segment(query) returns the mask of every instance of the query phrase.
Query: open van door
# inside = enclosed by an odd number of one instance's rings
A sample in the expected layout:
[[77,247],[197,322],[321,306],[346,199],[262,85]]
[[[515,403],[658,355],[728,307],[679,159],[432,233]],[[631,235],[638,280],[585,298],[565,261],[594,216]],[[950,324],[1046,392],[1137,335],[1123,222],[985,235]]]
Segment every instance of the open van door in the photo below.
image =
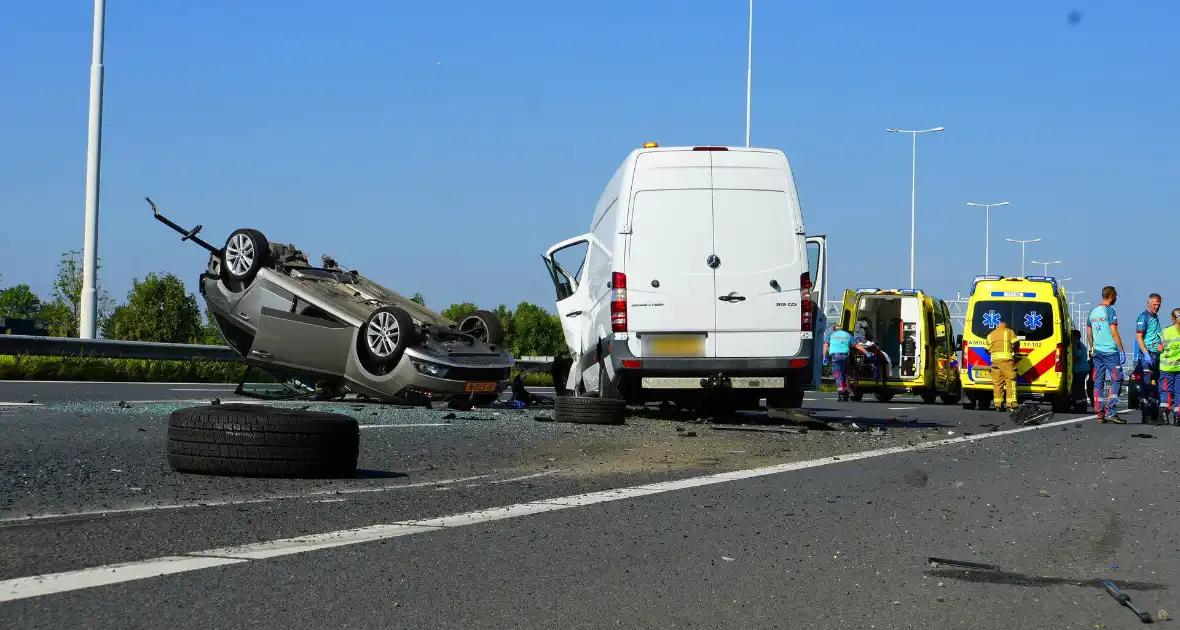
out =
[[556,292],[556,309],[561,319],[561,323],[567,346],[576,363],[582,349],[583,331],[588,320],[589,302],[585,291],[579,291],[579,284],[576,276],[562,267],[554,258],[557,253],[568,248],[588,243],[591,235],[585,234],[555,244],[542,256]]
[[813,371],[811,387],[818,389],[822,379],[823,361],[823,345],[828,326],[825,307],[827,266],[826,249],[826,235],[807,237],[807,258],[810,276],[812,280],[811,300],[815,310],[813,330],[813,350],[811,360]]

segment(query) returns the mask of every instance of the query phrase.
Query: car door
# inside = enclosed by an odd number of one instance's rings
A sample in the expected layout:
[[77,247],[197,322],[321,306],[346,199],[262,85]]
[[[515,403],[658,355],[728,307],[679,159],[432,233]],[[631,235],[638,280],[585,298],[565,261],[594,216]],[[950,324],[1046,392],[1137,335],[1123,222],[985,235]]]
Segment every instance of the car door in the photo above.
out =
[[567,347],[576,362],[581,355],[588,326],[589,303],[586,294],[578,280],[576,273],[571,273],[556,261],[556,255],[561,252],[582,245],[589,245],[590,234],[585,234],[558,243],[550,247],[542,257],[556,292],[556,309],[559,315]]
[[813,329],[813,347],[812,360],[813,374],[812,387],[818,388],[822,380],[823,360],[823,338],[828,326],[826,311],[826,282],[827,268],[826,245],[826,235],[811,236],[806,239],[809,271],[813,279],[812,298],[816,314]]
[[355,330],[351,325],[331,320],[262,307],[256,335],[251,348],[251,357],[289,368],[296,372],[343,376]]

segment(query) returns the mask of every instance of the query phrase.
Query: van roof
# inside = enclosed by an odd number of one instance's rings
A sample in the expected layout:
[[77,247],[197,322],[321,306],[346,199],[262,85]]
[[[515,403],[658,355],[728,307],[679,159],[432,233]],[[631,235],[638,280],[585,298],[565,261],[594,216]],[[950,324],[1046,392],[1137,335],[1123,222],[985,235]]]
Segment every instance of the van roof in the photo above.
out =
[[1052,295],[1057,296],[1059,289],[1059,284],[1055,277],[1045,276],[1020,276],[981,275],[975,277],[972,284],[970,295],[974,296],[980,285],[984,284],[988,289],[995,289],[1002,285],[1010,289],[1028,289],[1024,291],[999,291],[999,293],[1020,293],[1024,295],[1008,295],[1008,297],[1036,297],[1039,292],[1044,289],[1045,283],[1052,288]]
[[703,145],[661,146],[649,146],[657,143],[646,143],[643,147],[636,149],[637,152],[655,152],[678,151],[722,151],[745,152],[764,152],[783,153],[778,149],[758,147],[746,147],[719,145]]

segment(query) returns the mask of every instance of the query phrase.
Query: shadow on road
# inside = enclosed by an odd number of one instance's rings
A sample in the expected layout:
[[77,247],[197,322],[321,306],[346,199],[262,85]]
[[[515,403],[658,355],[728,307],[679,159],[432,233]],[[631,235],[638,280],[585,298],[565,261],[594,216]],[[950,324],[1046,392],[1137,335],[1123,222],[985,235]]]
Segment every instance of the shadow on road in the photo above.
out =
[[374,470],[358,469],[355,474],[355,478],[360,479],[388,479],[409,477],[408,474],[390,471],[380,471]]

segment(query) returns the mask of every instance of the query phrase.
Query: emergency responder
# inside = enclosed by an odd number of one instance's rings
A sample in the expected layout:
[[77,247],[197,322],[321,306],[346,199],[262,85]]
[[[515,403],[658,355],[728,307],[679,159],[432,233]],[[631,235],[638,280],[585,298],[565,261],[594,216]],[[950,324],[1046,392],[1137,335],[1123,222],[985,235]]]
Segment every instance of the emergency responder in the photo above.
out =
[[1152,293],[1148,298],[1146,310],[1139,315],[1136,321],[1136,340],[1134,372],[1140,375],[1139,385],[1140,399],[1140,406],[1146,412],[1159,407],[1159,397],[1158,369],[1160,353],[1162,349],[1161,336],[1161,327],[1158,317],[1162,297],[1157,293]]
[[1081,340],[1081,332],[1074,328],[1071,332],[1073,353],[1073,368],[1071,389],[1075,412],[1082,412],[1086,410],[1088,400],[1087,391],[1087,383],[1090,373],[1090,366],[1088,350]]
[[1163,329],[1161,337],[1162,350],[1159,363],[1159,370],[1161,374],[1161,393],[1163,397],[1164,407],[1161,411],[1164,422],[1179,426],[1178,415],[1180,411],[1180,307],[1171,311],[1171,325]]
[[[1126,355],[1119,331],[1117,314],[1113,306],[1117,301],[1117,290],[1111,285],[1103,287],[1101,303],[1088,313],[1087,330],[1094,376],[1094,404],[1099,423],[1111,422],[1125,424],[1125,420],[1120,418],[1117,409],[1123,376],[1122,367],[1126,361]],[[1104,388],[1109,381],[1111,393],[1109,398],[1105,397]]]
[[847,401],[850,397],[848,371],[850,367],[849,355],[851,350],[852,335],[843,329],[841,323],[836,323],[830,336],[824,345],[824,362],[830,361],[838,393],[838,401]]
[[1016,333],[1009,328],[1006,322],[1001,321],[991,333],[986,337],[986,343],[991,359],[991,377],[993,388],[993,399],[996,410],[1013,412],[1018,409],[1017,401],[1015,363],[1014,354],[1018,340]]

